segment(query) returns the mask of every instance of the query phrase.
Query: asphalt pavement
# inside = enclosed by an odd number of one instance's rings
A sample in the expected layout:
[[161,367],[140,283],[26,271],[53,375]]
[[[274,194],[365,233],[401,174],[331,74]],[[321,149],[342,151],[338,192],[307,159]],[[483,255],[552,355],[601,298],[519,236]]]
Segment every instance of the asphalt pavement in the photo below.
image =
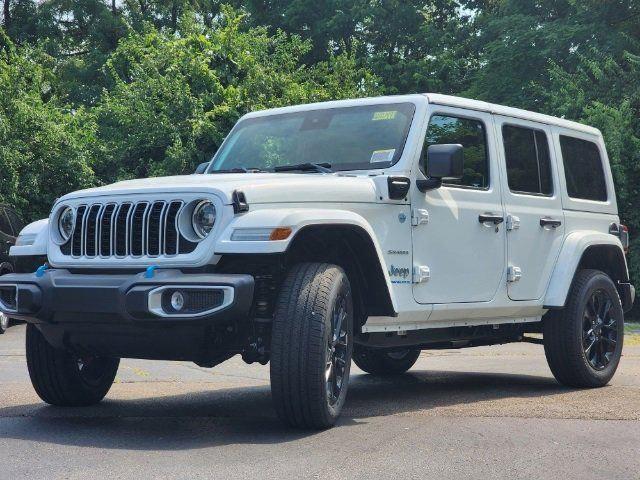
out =
[[580,391],[559,386],[549,372],[541,346],[522,344],[423,353],[411,372],[394,378],[375,378],[354,368],[346,407],[336,428],[321,432],[305,432],[285,428],[278,422],[271,404],[267,367],[244,364],[238,357],[213,369],[204,369],[188,363],[123,360],[114,386],[102,405],[79,409],[65,409],[43,405],[31,388],[24,358],[24,326],[16,326],[0,337],[0,480],[8,479],[219,479],[280,479],[284,478],[403,479],[640,479],[640,346],[627,346],[617,374],[607,388]]

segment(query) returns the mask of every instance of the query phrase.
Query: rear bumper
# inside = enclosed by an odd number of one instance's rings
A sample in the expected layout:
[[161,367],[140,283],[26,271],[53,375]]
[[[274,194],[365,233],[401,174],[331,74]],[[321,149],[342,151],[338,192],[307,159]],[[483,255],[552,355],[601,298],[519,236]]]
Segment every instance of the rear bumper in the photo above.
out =
[[[234,338],[239,337],[248,320],[253,300],[254,278],[249,275],[203,274],[185,274],[178,270],[157,270],[151,279],[143,273],[130,275],[77,274],[64,270],[47,270],[41,277],[34,274],[11,274],[0,277],[0,309],[13,318],[36,324],[51,343],[60,348],[89,350],[98,354],[122,357],[192,360],[200,359],[213,344],[219,351],[234,351]],[[207,308],[203,314],[181,316],[177,313],[166,316],[158,312],[158,299],[149,300],[154,294],[168,288],[200,288],[224,292],[223,300],[213,308]],[[218,331],[225,333],[224,340]]]

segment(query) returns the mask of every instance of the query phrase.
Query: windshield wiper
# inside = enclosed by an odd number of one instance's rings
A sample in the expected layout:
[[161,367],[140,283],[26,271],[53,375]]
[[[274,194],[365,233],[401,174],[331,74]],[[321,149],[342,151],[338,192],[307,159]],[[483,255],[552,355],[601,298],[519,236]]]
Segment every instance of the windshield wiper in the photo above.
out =
[[213,170],[207,173],[213,174],[224,173],[260,173],[265,171],[257,168],[253,168],[237,167],[236,168],[216,170]]
[[322,173],[334,173],[331,169],[331,164],[324,162],[326,163],[305,163],[293,165],[277,166],[274,169],[275,172],[296,171],[314,171]]

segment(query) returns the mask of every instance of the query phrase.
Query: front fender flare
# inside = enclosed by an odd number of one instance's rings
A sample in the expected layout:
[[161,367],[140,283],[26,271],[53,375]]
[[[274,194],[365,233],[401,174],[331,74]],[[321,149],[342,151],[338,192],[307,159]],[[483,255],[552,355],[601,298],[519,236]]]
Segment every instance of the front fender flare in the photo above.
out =
[[[590,247],[606,245],[618,248],[623,252],[623,248],[619,239],[612,235],[596,231],[580,231],[569,234],[565,240],[559,254],[546,292],[544,304],[544,308],[560,308],[564,307],[573,279],[585,251]],[[627,272],[626,260],[624,268]],[[622,258],[625,258],[623,253]]]
[[[298,233],[305,227],[323,225],[342,225],[360,228],[369,236],[374,247],[381,267],[394,310],[397,311],[396,301],[381,247],[371,225],[365,218],[358,214],[347,210],[296,208],[267,208],[253,210],[237,218],[227,226],[215,244],[215,254],[270,254],[285,253]],[[272,241],[231,241],[231,235],[236,228],[277,228],[280,227],[292,227],[292,233],[286,240]]]

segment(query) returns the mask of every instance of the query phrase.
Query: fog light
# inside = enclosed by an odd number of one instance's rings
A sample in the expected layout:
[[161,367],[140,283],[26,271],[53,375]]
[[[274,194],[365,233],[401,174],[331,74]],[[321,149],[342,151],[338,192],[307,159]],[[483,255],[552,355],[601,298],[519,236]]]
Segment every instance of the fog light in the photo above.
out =
[[158,316],[165,317],[185,318],[205,316],[232,304],[234,296],[234,288],[226,285],[217,286],[199,285],[167,285],[155,288],[148,293],[148,311]]
[[183,293],[180,291],[175,291],[172,295],[170,300],[171,306],[175,311],[180,311],[183,309],[185,301]]

